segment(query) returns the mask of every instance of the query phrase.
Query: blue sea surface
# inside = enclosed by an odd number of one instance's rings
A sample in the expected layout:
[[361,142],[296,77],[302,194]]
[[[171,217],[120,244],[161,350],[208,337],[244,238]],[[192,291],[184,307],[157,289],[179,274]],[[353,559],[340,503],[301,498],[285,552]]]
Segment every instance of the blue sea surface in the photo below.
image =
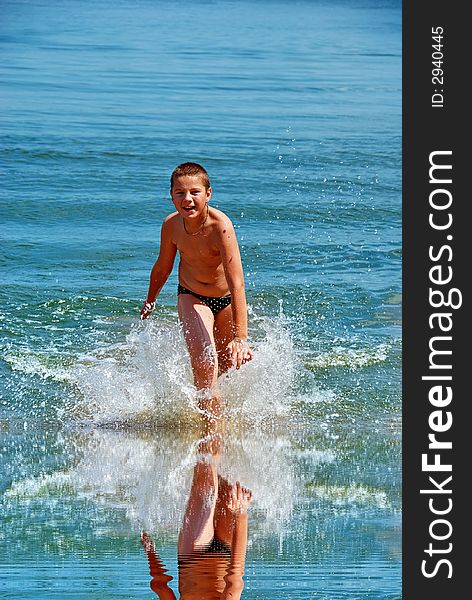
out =
[[244,267],[254,361],[220,379],[227,414],[218,467],[227,482],[239,481],[252,490],[242,599],[392,600],[401,598],[401,5],[398,1],[158,0],[3,0],[0,4],[1,265],[0,446],[0,594],[1,598],[152,599],[150,563],[140,539],[145,531],[171,579],[169,585],[178,596],[177,538],[202,446],[188,357],[178,324],[176,305],[177,267],[161,292],[153,318],[141,323],[139,313],[159,246],[160,224],[173,209],[169,196],[169,177],[175,165],[188,160],[204,164],[213,188],[212,204],[230,216],[236,228]]

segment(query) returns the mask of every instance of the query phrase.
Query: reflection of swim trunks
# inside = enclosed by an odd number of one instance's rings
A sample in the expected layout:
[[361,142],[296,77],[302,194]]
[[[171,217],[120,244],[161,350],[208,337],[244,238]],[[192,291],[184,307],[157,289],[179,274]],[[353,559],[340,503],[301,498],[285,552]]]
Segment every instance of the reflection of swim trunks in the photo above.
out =
[[200,300],[206,304],[211,310],[215,316],[219,311],[228,306],[231,302],[231,295],[220,297],[210,297],[198,294],[178,284],[178,295],[183,294],[187,294],[192,295]]
[[231,547],[215,536],[214,536],[211,542],[206,546],[201,547],[188,554],[178,555],[178,567],[186,567],[197,564],[200,559],[210,554],[214,554],[216,559],[219,557],[228,560],[231,558]]
[[222,553],[231,556],[231,547],[225,543],[215,536],[214,536],[210,544],[205,550],[206,553]]

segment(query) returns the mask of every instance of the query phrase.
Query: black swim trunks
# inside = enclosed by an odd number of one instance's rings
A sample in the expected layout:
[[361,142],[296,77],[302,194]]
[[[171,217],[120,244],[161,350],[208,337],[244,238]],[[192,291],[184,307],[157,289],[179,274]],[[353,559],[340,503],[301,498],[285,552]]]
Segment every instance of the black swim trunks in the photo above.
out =
[[183,294],[189,294],[199,299],[207,305],[211,310],[215,316],[219,311],[228,306],[231,302],[231,295],[220,297],[210,297],[198,294],[178,284],[178,295]]

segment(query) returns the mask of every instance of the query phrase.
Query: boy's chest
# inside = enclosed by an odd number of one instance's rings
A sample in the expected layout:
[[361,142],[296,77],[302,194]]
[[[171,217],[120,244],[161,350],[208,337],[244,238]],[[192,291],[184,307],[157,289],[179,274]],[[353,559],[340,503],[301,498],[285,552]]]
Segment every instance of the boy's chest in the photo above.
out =
[[210,236],[200,236],[178,235],[176,241],[177,247],[182,258],[190,262],[197,261],[212,264],[218,264],[221,260],[221,255],[219,250],[209,237]]

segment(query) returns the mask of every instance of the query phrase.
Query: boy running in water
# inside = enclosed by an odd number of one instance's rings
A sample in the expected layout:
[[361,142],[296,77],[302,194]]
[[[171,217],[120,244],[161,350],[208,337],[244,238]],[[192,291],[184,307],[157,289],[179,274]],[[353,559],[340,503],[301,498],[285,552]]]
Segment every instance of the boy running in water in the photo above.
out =
[[225,372],[233,365],[238,369],[254,357],[247,341],[247,311],[242,264],[236,235],[230,219],[222,212],[209,206],[212,191],[207,171],[196,163],[187,162],[178,166],[172,173],[170,194],[176,211],[166,217],[162,224],[159,256],[152,269],[148,294],[141,310],[141,318],[146,319],[154,310],[156,298],[172,271],[177,250],[180,255],[178,274],[178,312],[191,361],[195,386],[201,393],[201,409],[212,410],[211,399],[218,375]]

